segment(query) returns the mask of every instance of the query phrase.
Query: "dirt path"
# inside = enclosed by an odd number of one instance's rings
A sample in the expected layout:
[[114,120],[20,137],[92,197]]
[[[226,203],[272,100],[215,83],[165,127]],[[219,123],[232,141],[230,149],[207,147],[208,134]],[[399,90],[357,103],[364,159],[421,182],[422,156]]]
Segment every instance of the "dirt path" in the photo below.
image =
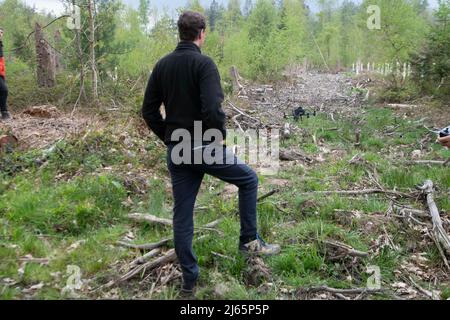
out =
[[79,134],[90,127],[100,128],[105,125],[96,117],[80,115],[73,117],[69,115],[58,112],[56,108],[52,106],[40,106],[38,107],[31,107],[19,114],[14,114],[13,120],[6,122],[0,122],[0,135],[5,134],[15,136],[19,142],[19,147],[21,150],[30,149],[42,149],[51,145],[58,141],[71,136]]
[[327,113],[331,118],[337,115],[353,113],[361,108],[367,92],[364,88],[370,82],[369,78],[362,78],[355,80],[344,74],[329,74],[314,72],[300,73],[289,76],[290,80],[280,82],[274,85],[256,85],[243,81],[245,90],[241,91],[236,101],[238,105],[251,115],[256,115],[265,123],[281,126],[285,123],[286,117],[290,117],[295,109],[301,107],[310,112]]

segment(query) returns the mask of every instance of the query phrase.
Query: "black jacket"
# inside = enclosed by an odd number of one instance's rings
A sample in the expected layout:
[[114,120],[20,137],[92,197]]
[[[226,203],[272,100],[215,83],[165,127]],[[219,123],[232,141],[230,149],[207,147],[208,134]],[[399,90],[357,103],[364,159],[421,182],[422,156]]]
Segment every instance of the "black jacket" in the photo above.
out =
[[[180,42],[175,51],[159,61],[152,72],[146,91],[142,110],[142,114],[150,129],[162,140],[168,145],[171,141],[172,133],[178,129],[186,129],[193,135],[194,121],[202,121],[203,132],[209,129],[219,129],[226,139],[226,116],[222,109],[222,104],[224,96],[217,67],[212,59],[202,54],[198,46],[191,42]],[[161,115],[160,108],[163,102],[167,116],[164,121]]]

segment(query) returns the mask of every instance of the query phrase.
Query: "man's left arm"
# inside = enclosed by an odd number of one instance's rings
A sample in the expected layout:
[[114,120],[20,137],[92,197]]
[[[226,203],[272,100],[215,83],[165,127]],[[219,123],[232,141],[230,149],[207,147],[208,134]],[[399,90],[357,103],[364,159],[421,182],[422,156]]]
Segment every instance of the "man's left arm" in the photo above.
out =
[[162,96],[157,83],[157,73],[156,66],[150,77],[145,94],[142,110],[142,115],[147,124],[152,131],[163,141],[165,141],[166,124],[162,117],[160,109],[162,104]]

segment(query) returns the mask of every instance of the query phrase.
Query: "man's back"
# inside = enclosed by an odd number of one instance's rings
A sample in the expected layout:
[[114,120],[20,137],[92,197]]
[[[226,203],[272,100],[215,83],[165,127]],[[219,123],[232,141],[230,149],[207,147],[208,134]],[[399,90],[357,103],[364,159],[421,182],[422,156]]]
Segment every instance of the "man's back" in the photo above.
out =
[[[210,58],[201,54],[199,47],[192,42],[180,42],[175,51],[162,59],[157,63],[151,75],[144,100],[143,115],[152,130],[163,140],[167,143],[171,143],[171,134],[178,129],[186,129],[193,134],[195,121],[203,121],[203,131],[210,129],[219,129],[225,137],[226,133],[225,128],[226,117],[221,107],[224,97],[220,82],[220,76],[216,66]],[[162,103],[164,103],[166,114],[166,120],[162,119],[159,109]]]

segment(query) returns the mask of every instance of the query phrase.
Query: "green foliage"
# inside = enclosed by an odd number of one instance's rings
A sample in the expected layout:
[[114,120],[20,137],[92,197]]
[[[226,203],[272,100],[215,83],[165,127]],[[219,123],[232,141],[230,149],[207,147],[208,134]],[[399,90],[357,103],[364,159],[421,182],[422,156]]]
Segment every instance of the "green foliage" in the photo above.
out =
[[[430,22],[430,11],[424,1],[403,0],[399,1],[387,0],[365,1],[361,4],[348,0],[341,2],[326,0],[319,1],[319,13],[310,11],[303,0],[284,0],[230,1],[224,6],[215,0],[206,11],[199,0],[190,0],[179,12],[185,9],[195,10],[206,14],[209,24],[207,41],[203,51],[217,62],[226,86],[230,67],[234,65],[244,77],[266,81],[279,79],[286,67],[305,63],[320,67],[327,65],[333,69],[341,70],[350,66],[358,60],[365,62],[388,63],[394,66],[407,62],[414,54],[416,80],[425,92],[444,96],[447,89],[449,35],[447,19],[448,1],[442,1],[431,32],[425,41]],[[159,59],[173,50],[178,41],[176,23],[176,18],[152,8],[148,0],[140,0],[138,10],[124,5],[121,0],[97,0],[96,5],[96,51],[100,80],[101,102],[109,104],[111,99],[127,106],[135,107],[140,101],[134,97],[141,92],[154,65]],[[35,62],[32,41],[22,45],[36,20],[44,24],[54,17],[40,15],[15,0],[7,0],[2,3],[0,12],[2,24],[7,30],[5,38],[6,49],[21,45],[21,49],[8,56],[8,66],[13,82],[20,82],[24,72],[28,71],[28,81],[34,81]],[[75,49],[74,31],[64,27],[64,20],[60,20],[45,30],[47,38],[63,55],[64,77],[73,74],[72,83],[63,85],[73,88],[73,95],[57,101],[61,104],[72,103],[78,98],[76,85],[79,81],[80,59]],[[82,22],[81,43],[86,82],[87,103],[90,99],[89,36],[87,6],[82,6]],[[391,77],[390,89],[382,98],[386,100],[399,100],[405,98],[415,98],[413,88],[405,90],[405,84],[395,71]],[[371,30],[367,28],[367,5],[378,5],[381,10],[381,30]],[[64,31],[61,43],[55,43],[52,34],[59,29]],[[12,99],[10,103],[21,105],[26,103]],[[81,5],[87,0],[80,0]]]
[[16,188],[1,195],[0,213],[3,218],[7,218],[11,223],[23,226],[37,234],[61,234],[79,235],[112,222],[120,218],[123,212],[121,203],[124,199],[126,194],[123,186],[112,177],[104,176],[94,177],[74,180],[70,183],[56,184],[50,184],[43,181],[31,181],[21,178],[16,179]]
[[412,60],[414,75],[414,79],[418,84],[424,93],[429,94],[434,94],[443,98],[447,97],[447,101],[450,96],[450,81],[448,77],[450,73],[450,1],[445,0],[439,2],[439,8],[435,14],[435,20],[426,42],[422,49],[418,53],[413,56]]

